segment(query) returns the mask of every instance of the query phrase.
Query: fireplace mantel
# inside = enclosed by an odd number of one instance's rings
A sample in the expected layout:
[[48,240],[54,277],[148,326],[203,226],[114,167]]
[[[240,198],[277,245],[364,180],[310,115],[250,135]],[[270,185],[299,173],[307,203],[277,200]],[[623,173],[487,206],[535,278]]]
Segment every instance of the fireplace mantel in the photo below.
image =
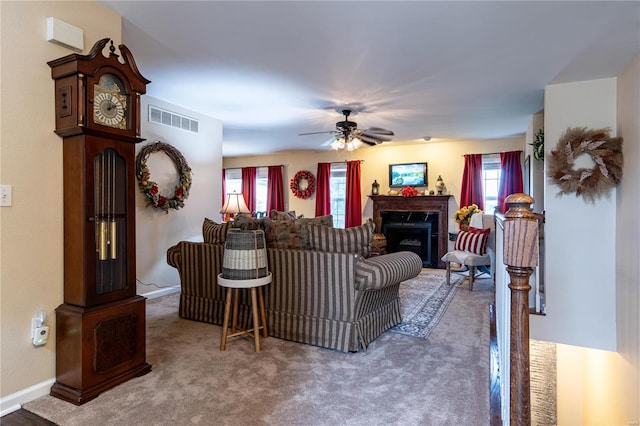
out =
[[[448,206],[451,195],[416,196],[412,197],[377,195],[369,195],[373,202],[373,221],[382,221],[381,212],[393,211],[408,212],[438,212],[438,259],[440,259],[448,250]],[[438,268],[445,268],[444,262],[438,260]]]

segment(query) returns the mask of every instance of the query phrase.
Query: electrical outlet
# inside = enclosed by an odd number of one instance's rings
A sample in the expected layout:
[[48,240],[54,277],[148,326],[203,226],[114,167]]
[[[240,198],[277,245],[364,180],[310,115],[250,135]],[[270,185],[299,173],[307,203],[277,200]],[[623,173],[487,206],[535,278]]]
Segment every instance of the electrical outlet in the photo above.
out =
[[10,185],[0,185],[0,206],[12,206],[12,186]]

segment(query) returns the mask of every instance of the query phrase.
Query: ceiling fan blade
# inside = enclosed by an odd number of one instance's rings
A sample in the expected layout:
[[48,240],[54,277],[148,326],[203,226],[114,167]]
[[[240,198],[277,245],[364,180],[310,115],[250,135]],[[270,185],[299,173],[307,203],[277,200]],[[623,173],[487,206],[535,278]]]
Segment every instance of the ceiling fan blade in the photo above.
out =
[[371,138],[370,136],[363,134],[359,136],[358,136],[363,142],[373,146],[376,145],[380,144],[384,141],[376,138]]
[[393,131],[382,128],[376,127],[371,127],[362,131],[365,133],[374,134],[389,135],[393,137],[394,133]]
[[336,136],[333,136],[321,144],[322,147],[331,145],[336,139]]
[[367,138],[380,141],[380,142],[389,141],[391,140],[391,138],[386,136],[380,135],[371,134],[366,132],[362,132],[364,133],[361,133],[361,136],[367,137]]
[[331,130],[333,131],[326,131],[312,132],[300,133],[298,134],[299,136],[306,135],[323,134],[328,133],[332,133],[335,131]]

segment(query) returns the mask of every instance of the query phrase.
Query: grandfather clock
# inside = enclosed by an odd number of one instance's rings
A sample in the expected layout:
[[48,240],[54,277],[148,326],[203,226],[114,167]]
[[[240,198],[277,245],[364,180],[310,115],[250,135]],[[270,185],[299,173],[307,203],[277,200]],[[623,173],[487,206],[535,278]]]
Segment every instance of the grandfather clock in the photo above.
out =
[[50,390],[52,395],[80,406],[101,393],[131,378],[151,372],[151,365],[146,362],[145,340],[145,298],[136,294],[135,229],[135,144],[145,140],[140,138],[140,96],[145,93],[149,81],[141,75],[129,50],[123,45],[118,46],[119,56],[111,40],[106,57],[103,52],[110,39],[106,38],[97,42],[87,55],[73,54],[48,62],[55,82],[55,99],[56,133],[63,138],[64,212],[64,303],[56,309],[56,381]]

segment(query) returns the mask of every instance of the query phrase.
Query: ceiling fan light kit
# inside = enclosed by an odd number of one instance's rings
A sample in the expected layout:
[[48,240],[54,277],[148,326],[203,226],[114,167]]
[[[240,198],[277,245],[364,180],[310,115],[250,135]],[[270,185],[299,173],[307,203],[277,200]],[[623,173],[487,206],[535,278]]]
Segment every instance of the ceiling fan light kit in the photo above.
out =
[[346,140],[346,143],[344,137],[339,138],[333,141],[330,145],[332,149],[337,150],[345,149],[348,151],[352,151],[360,148],[363,144],[362,140],[356,137],[349,136]]
[[357,123],[348,119],[352,112],[350,109],[343,109],[344,120],[336,123],[336,130],[321,132],[300,133],[299,135],[306,135],[324,133],[330,133],[334,136],[323,144],[323,146],[329,145],[332,149],[337,150],[345,149],[348,151],[352,151],[361,147],[365,144],[374,146],[386,141],[390,141],[395,132],[377,127],[373,127],[366,129],[357,129]]

